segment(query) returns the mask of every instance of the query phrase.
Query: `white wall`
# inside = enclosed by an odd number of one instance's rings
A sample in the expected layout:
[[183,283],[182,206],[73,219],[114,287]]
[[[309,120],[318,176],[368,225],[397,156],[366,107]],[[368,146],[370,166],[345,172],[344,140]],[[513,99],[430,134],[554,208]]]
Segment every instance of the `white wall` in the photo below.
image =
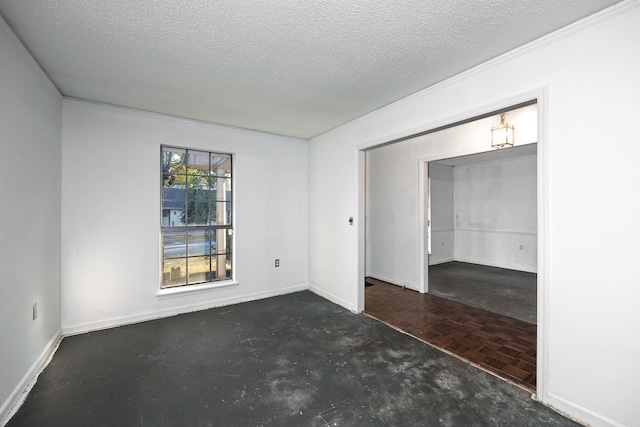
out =
[[[62,171],[62,327],[66,334],[273,295],[308,288],[308,181],[309,147],[306,141],[73,100],[64,100],[63,104]],[[160,188],[159,165],[161,144],[234,153],[234,182],[236,206],[235,225],[235,264],[237,285],[168,296],[159,296],[160,276]],[[273,267],[275,258],[280,258],[280,268]]]
[[[357,310],[363,289],[360,279],[359,239],[361,224],[348,225],[348,215],[360,218],[358,150],[424,130],[433,128],[535,96],[541,96],[543,132],[538,154],[542,200],[541,208],[542,242],[539,274],[541,285],[540,324],[538,398],[594,425],[640,425],[640,411],[636,402],[640,391],[637,362],[640,358],[640,334],[639,285],[640,269],[635,248],[640,238],[640,224],[637,217],[640,144],[634,125],[640,115],[640,48],[640,10],[638,2],[626,2],[559,33],[550,36],[313,139],[311,143],[310,287],[349,308]],[[448,158],[461,153],[459,148],[433,144],[425,155]],[[332,174],[325,173],[330,164]]]
[[[438,160],[450,157],[447,153],[467,154],[494,151],[490,145],[490,130],[500,119],[495,116],[392,144],[376,148],[367,152],[367,220],[366,233],[367,275],[418,290],[420,286],[420,259],[421,253],[420,202],[422,198],[420,186],[422,163],[431,160]],[[524,145],[537,141],[536,104],[510,111],[509,122],[516,126],[519,144]],[[436,221],[438,233],[433,240],[450,254],[454,245],[454,224],[450,221],[444,225],[436,209]],[[437,199],[442,190],[436,184]],[[441,244],[444,236],[445,245]]]
[[417,224],[410,207],[416,204],[418,182],[405,182],[402,178],[406,169],[412,170],[415,166],[411,157],[402,158],[392,156],[390,145],[379,150],[373,150],[367,153],[366,201],[367,205],[366,224],[366,275],[383,280],[417,289],[415,265],[417,265],[418,253],[414,234]]
[[531,272],[537,272],[537,167],[536,156],[524,156],[460,166],[454,167],[455,219],[455,260]]
[[455,260],[455,230],[454,217],[455,213],[454,182],[454,166],[435,164],[429,164],[431,211],[431,252],[428,257],[429,266]]
[[[60,220],[61,96],[21,45],[4,22],[0,19],[0,174],[2,207],[0,211],[0,226],[2,241],[0,248],[0,374],[0,425],[2,423],[57,341],[60,333]],[[38,318],[32,321],[32,305],[38,303]]]

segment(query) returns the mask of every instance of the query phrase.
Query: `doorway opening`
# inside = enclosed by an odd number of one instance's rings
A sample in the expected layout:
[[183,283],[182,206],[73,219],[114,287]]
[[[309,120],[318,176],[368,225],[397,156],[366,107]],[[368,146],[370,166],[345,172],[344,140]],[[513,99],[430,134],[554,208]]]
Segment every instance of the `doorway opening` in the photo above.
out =
[[[517,147],[495,151],[486,144],[487,132],[495,118],[487,115],[370,150],[365,153],[366,224],[364,312],[528,390],[536,390],[538,337],[536,322],[541,293],[538,289],[538,253],[540,178],[537,146],[540,122],[536,100],[501,110],[514,118],[517,131]],[[502,303],[495,287],[503,293]]]

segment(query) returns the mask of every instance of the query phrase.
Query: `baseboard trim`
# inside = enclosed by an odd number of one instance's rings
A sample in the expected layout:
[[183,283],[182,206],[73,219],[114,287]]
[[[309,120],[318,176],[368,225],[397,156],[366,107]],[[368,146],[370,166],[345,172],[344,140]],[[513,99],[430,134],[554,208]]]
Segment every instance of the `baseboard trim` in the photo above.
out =
[[309,290],[314,293],[321,297],[326,299],[347,309],[353,312],[356,312],[356,309],[354,305],[343,299],[321,289],[313,285],[309,285]]
[[455,261],[455,258],[451,257],[446,257],[448,258],[435,259],[431,260],[433,259],[429,258],[429,265],[436,265],[451,262]]
[[268,298],[306,290],[310,290],[308,284],[301,284],[294,286],[250,294],[246,294],[230,298],[221,299],[194,304],[185,305],[127,316],[118,317],[96,322],[92,322],[76,325],[64,326],[62,330],[62,336],[69,336],[137,323],[164,318],[186,313],[198,311],[224,306]]
[[475,259],[460,257],[456,256],[453,261],[466,262],[464,263],[476,264],[506,269],[533,273],[537,273],[536,269],[535,267],[531,268],[524,268],[523,266],[515,265],[507,265],[494,263],[490,262],[486,262],[485,260]]
[[616,427],[625,425],[603,416],[565,399],[552,393],[549,393],[547,401],[543,403],[569,418],[588,426],[593,427]]
[[419,287],[415,285],[411,284],[401,283],[393,279],[385,278],[380,276],[372,275],[368,275],[365,277],[370,277],[370,278],[386,282],[393,285],[410,289],[414,290],[418,292],[419,292]]
[[49,363],[60,343],[62,339],[62,331],[59,329],[47,343],[41,353],[31,366],[17,385],[11,394],[0,408],[0,425],[4,426],[11,418],[20,407],[35,384],[39,375]]

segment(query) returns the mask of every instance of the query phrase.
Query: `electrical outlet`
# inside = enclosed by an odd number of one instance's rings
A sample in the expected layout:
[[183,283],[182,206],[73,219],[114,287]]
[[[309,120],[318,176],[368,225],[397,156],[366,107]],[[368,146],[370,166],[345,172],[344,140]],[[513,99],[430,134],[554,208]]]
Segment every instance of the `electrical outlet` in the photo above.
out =
[[281,260],[277,259],[275,261],[275,267],[279,267],[280,265],[280,261]]
[[519,245],[519,250],[523,250],[523,245]]
[[34,303],[32,312],[33,318],[34,321],[38,316],[38,307],[37,303]]

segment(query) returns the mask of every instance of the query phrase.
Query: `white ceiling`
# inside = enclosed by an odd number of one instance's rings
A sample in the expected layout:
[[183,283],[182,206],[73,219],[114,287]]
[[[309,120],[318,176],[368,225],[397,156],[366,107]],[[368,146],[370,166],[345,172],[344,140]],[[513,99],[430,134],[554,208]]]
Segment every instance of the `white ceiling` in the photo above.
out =
[[214,0],[63,0],[0,0],[0,13],[64,96],[73,97],[307,139],[439,82],[620,1],[616,0],[441,0],[419,1],[395,0]]

